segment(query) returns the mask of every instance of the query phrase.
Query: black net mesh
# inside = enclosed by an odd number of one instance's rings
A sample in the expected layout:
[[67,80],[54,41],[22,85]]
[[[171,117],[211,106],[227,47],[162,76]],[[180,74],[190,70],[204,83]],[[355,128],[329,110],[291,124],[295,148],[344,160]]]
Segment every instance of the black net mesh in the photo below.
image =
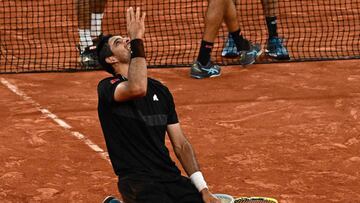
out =
[[[83,70],[98,69],[97,65],[86,65],[79,63],[79,52],[76,47],[81,43],[84,48],[88,40],[89,29],[82,29],[80,35],[79,27],[87,28],[91,22],[91,13],[101,13],[101,3],[90,0],[43,0],[39,1],[29,0],[0,0],[0,73],[50,71]],[[360,58],[360,0],[278,0],[275,8],[279,36],[284,39],[284,44],[288,50],[292,61],[322,60]],[[100,15],[93,15],[93,26],[96,31],[92,30],[93,36],[99,33],[126,34],[125,13],[126,8],[130,6],[139,6],[147,13],[145,42],[148,64],[151,67],[190,66],[197,56],[204,27],[204,16],[207,6],[207,1],[181,0],[141,0],[110,1],[106,4],[101,26],[95,24],[100,21]],[[242,35],[266,48],[268,32],[263,6],[261,0],[235,0]],[[228,59],[221,57],[221,52],[228,35],[225,25],[223,25],[216,40],[212,55],[212,60],[220,64],[239,64],[239,59]],[[263,58],[259,63],[274,62],[268,58]],[[88,13],[88,15],[79,18],[80,13]],[[82,19],[89,23],[78,22]]]

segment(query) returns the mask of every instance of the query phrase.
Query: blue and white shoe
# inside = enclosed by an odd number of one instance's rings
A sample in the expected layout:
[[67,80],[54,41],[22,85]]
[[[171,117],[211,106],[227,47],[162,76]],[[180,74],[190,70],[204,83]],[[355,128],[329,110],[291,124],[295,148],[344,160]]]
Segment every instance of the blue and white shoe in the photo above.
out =
[[267,42],[267,46],[265,52],[265,54],[272,58],[279,60],[288,60],[290,59],[289,54],[287,49],[284,45],[283,43],[283,39],[282,39],[278,37],[270,37]]
[[240,64],[244,66],[247,65],[249,65],[255,63],[256,60],[262,53],[261,45],[259,44],[252,44],[250,41],[250,49],[248,50],[244,50],[240,52]]
[[228,58],[235,58],[240,56],[240,61],[241,65],[249,65],[254,63],[258,57],[262,54],[262,50],[260,45],[258,44],[252,44],[252,43],[245,39],[249,43],[250,43],[250,50],[246,50],[238,51],[235,43],[231,35],[229,34],[226,42],[222,52],[222,56]]
[[122,203],[122,202],[113,196],[107,196],[103,201],[102,203]]
[[235,58],[239,56],[240,54],[240,53],[237,49],[236,45],[231,35],[229,34],[227,39],[225,43],[225,45],[222,51],[222,56],[228,58]]
[[190,76],[194,78],[199,79],[207,78],[220,76],[221,72],[221,67],[215,64],[213,64],[210,60],[206,66],[203,66],[200,62],[196,61],[195,61],[191,68],[190,75]]

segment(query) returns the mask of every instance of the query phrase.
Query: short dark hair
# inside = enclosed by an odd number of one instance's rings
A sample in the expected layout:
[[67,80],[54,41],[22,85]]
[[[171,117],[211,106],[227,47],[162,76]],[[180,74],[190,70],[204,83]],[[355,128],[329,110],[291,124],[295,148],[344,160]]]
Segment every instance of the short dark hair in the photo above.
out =
[[106,62],[106,58],[107,58],[113,55],[109,43],[109,39],[113,36],[111,35],[102,35],[101,37],[100,35],[99,41],[96,47],[97,57],[98,55],[98,61],[103,69],[109,73],[113,75],[115,75],[115,71],[111,64],[110,64]]

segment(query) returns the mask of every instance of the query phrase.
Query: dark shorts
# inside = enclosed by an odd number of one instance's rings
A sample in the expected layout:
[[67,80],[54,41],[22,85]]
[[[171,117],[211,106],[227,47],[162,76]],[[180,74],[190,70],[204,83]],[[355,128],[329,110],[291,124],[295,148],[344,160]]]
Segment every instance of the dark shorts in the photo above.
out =
[[203,203],[201,195],[194,186],[191,182],[189,178],[181,177],[179,180],[171,182],[144,181],[133,180],[127,179],[123,179],[119,180],[118,185],[119,191],[121,194],[125,203]]

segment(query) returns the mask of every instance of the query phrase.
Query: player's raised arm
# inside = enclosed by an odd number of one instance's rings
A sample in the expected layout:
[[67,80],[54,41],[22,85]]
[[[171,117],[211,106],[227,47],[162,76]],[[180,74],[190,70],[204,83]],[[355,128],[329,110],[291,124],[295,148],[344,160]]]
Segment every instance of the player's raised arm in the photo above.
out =
[[145,54],[143,38],[145,30],[144,19],[145,21],[145,13],[141,14],[140,7],[135,10],[131,7],[126,10],[127,30],[129,37],[107,35],[102,37],[97,47],[98,58],[99,62],[104,69],[115,77],[118,81],[122,78],[121,82],[112,84],[117,87],[111,91],[114,93],[111,96],[115,101],[120,102],[142,97],[146,95],[147,89],[147,67],[145,58]]
[[134,10],[131,6],[127,11],[126,20],[127,18],[127,29],[128,35],[130,39],[131,57],[130,64],[128,72],[128,89],[133,91],[143,93],[140,95],[145,95],[147,87],[147,67],[145,57],[145,52],[144,47],[143,40],[145,29],[144,21],[146,15],[144,12],[142,15],[139,6],[134,13]]

